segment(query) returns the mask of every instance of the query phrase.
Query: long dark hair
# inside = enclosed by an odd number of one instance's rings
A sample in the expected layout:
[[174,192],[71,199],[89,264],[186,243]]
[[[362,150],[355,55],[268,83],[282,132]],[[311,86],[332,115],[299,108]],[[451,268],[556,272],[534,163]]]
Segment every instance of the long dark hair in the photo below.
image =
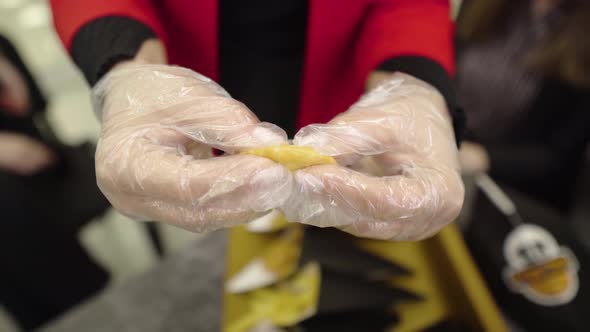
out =
[[[551,77],[555,77],[579,86],[590,87],[590,38],[588,34],[590,30],[590,1],[584,0],[562,0],[559,5],[564,14],[564,18],[540,46],[527,55],[527,63],[531,68]],[[473,0],[467,2],[462,9],[457,24],[458,35],[462,40],[471,41],[488,38],[502,31],[511,9],[517,4],[522,4],[522,1],[514,0]]]
[[4,36],[0,35],[0,55],[7,59],[20,72],[24,79],[29,90],[30,101],[31,107],[33,112],[43,111],[46,109],[47,103],[39,87],[36,83],[13,44]]

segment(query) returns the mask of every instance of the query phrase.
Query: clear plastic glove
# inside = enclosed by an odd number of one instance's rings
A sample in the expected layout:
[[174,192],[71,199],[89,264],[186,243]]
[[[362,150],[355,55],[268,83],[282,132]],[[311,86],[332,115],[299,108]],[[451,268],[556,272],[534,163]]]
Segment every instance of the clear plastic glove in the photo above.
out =
[[255,115],[245,106],[232,98],[218,85],[209,79],[185,68],[162,65],[147,65],[129,63],[116,67],[95,86],[95,107],[102,122],[102,130],[96,154],[96,168],[98,185],[109,200],[119,211],[137,219],[161,221],[194,231],[206,231],[247,222],[284,203],[291,191],[292,177],[288,169],[265,158],[245,155],[231,155],[212,157],[212,147],[232,154],[242,149],[288,143],[285,132],[274,125],[259,122]]
[[334,226],[358,236],[382,239],[415,240],[431,236],[454,219],[462,208],[464,189],[458,170],[457,151],[453,130],[444,99],[432,86],[408,75],[396,73],[364,96],[346,112],[338,116],[327,124],[310,125],[301,129],[294,139],[294,144],[314,147],[319,153],[335,157],[342,166],[330,165],[315,166],[297,171],[294,176],[295,184],[294,193],[282,208],[287,219],[322,227]]

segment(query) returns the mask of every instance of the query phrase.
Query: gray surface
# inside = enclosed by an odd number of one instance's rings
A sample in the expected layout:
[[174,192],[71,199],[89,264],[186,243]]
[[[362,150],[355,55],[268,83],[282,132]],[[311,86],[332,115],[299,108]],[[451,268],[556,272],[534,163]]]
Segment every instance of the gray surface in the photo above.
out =
[[114,288],[83,305],[41,330],[45,332],[99,332],[106,331],[145,332],[160,331],[173,332],[177,331],[216,332],[220,330],[222,307],[222,280],[224,265],[226,238],[226,232],[216,232],[192,244],[184,251],[167,259],[153,270],[120,286]]

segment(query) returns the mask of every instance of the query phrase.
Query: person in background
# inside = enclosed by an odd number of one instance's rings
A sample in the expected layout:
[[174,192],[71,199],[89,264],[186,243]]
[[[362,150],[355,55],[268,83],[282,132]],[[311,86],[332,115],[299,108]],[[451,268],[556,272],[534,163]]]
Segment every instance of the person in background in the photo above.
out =
[[[203,1],[51,0],[57,33],[94,90],[96,107],[103,128],[96,156],[98,185],[117,209],[137,219],[162,221],[199,232],[246,223],[273,209],[281,209],[289,220],[323,227],[334,226],[359,236],[383,239],[420,239],[432,235],[456,217],[463,203],[463,186],[458,172],[457,149],[452,120],[458,118],[450,78],[453,74],[453,40],[448,1],[366,0],[343,3],[339,0],[313,1],[261,1],[209,0]],[[294,173],[268,159],[238,154],[242,149],[289,143],[285,132],[294,136],[293,144],[313,147],[320,153],[336,157],[340,164],[311,167]],[[211,157],[211,147],[226,152],[224,156]],[[369,94],[359,100],[366,87]]]
[[0,267],[0,302],[25,331],[37,328],[102,288],[108,280],[108,274],[89,257],[78,242],[77,233],[79,227],[108,208],[109,204],[95,185],[92,151],[87,145],[72,147],[61,144],[52,134],[49,127],[42,125],[47,102],[13,45],[5,38],[0,35]]
[[[457,83],[458,97],[467,114],[466,139],[459,153],[464,173],[476,175],[487,171],[513,201],[525,226],[507,216],[482,192],[475,196],[470,220],[464,229],[466,242],[496,300],[509,320],[524,331],[587,331],[590,302],[590,290],[587,283],[590,254],[584,246],[587,241],[565,216],[574,200],[574,188],[583,165],[590,134],[590,3],[586,1],[564,0],[471,0],[465,2],[458,20],[458,44]],[[573,281],[565,282],[567,288],[559,289],[555,270],[542,265],[556,256],[565,257]],[[529,278],[526,285],[515,286],[506,271],[521,254]],[[527,289],[552,282],[551,291],[525,293]],[[540,240],[532,229],[548,234],[548,241]],[[571,254],[553,253],[551,240],[562,250]],[[511,238],[518,253],[511,253],[507,247]],[[536,253],[534,259],[529,258],[529,249]]]
[[466,135],[460,153],[460,160],[465,173],[489,172],[492,178],[527,194],[561,211],[567,211],[572,201],[576,180],[580,173],[590,136],[590,39],[587,34],[590,29],[590,2],[574,0],[533,0],[503,1],[471,0],[464,3],[458,22],[457,92],[467,115]]

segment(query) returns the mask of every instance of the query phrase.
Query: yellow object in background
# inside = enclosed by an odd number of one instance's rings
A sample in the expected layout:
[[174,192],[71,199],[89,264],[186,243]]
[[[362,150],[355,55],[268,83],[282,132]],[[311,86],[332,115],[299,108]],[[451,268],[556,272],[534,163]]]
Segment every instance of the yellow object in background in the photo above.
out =
[[302,224],[293,224],[274,239],[262,253],[251,261],[232,277],[227,282],[226,291],[230,293],[241,293],[272,285],[277,282],[285,279],[295,272],[299,264],[299,260],[302,248],[303,234],[304,230]]
[[[366,250],[413,271],[412,275],[398,277],[390,282],[396,287],[408,290],[423,296],[425,300],[396,304],[393,310],[400,315],[400,322],[393,328],[392,332],[403,332],[418,331],[445,320],[450,320],[475,331],[498,332],[508,331],[496,305],[472,259],[459,231],[455,225],[449,225],[433,238],[417,242],[399,242],[358,239]],[[273,323],[278,326],[287,322],[292,322],[294,317],[301,319],[296,313],[304,312],[297,308],[275,311],[270,310],[272,306],[280,306],[303,302],[292,301],[290,296],[283,293],[273,293],[279,297],[273,297],[272,289],[259,289],[251,293],[243,294],[225,294],[224,315],[224,331],[235,332],[246,331],[265,318],[272,316]],[[231,229],[226,278],[233,276],[256,257],[263,255],[271,243],[276,240],[276,233],[250,233],[243,226]],[[286,166],[292,171],[310,166],[337,163],[333,158],[321,155],[310,148],[284,145],[275,147],[251,150],[242,152],[271,159]],[[243,313],[254,304],[254,313]],[[342,296],[346,296],[345,289]]]
[[564,257],[558,257],[542,264],[530,266],[522,271],[514,273],[511,277],[516,282],[524,283],[536,291],[540,294],[552,296],[550,295],[562,294],[572,284],[568,275],[569,264],[571,264],[571,260]]
[[243,314],[224,331],[228,332],[240,332],[247,331],[262,322],[270,322],[273,326],[286,327],[293,326],[315,314],[319,299],[321,278],[319,264],[311,262],[304,267],[295,275],[290,279],[282,282],[273,287],[258,289],[246,295],[248,298],[248,308],[242,308]]
[[335,159],[329,156],[322,155],[310,147],[289,145],[279,145],[263,148],[250,149],[242,151],[242,154],[249,154],[267,158],[272,160],[285,166],[292,171],[312,166],[327,164],[336,164]]
[[445,320],[450,320],[473,331],[504,332],[508,330],[496,304],[477,268],[456,225],[452,224],[446,227],[435,236],[418,242],[383,241],[363,239],[359,239],[361,246],[371,252],[412,271],[411,275],[397,277],[390,282],[397,288],[402,288],[423,296],[426,300],[395,304],[395,310],[399,315],[400,321],[391,332],[408,332],[419,331]]
[[[245,331],[244,326],[250,328],[252,320],[259,321],[258,316],[250,314],[245,314],[245,308],[249,308],[252,304],[251,293],[241,293],[245,288],[240,279],[240,274],[255,265],[264,266],[263,261],[271,262],[271,266],[283,271],[289,270],[287,265],[280,264],[281,253],[271,248],[285,246],[285,242],[278,244],[282,234],[278,235],[276,231],[296,226],[295,234],[290,235],[292,240],[299,232],[303,233],[303,226],[298,224],[290,224],[279,211],[274,211],[260,220],[255,220],[254,225],[250,225],[234,227],[230,232],[226,269],[226,290],[224,296],[224,331],[240,332]],[[249,154],[267,158],[286,166],[289,170],[294,171],[307,167],[325,164],[336,164],[334,158],[320,154],[312,148],[308,147],[287,145],[281,145],[264,148],[250,149],[240,152],[244,154]],[[265,293],[266,289],[258,289],[253,292]],[[293,255],[291,250],[291,254],[287,253],[281,254],[286,256]],[[287,229],[282,232],[293,231]],[[273,277],[275,281],[281,280]]]

